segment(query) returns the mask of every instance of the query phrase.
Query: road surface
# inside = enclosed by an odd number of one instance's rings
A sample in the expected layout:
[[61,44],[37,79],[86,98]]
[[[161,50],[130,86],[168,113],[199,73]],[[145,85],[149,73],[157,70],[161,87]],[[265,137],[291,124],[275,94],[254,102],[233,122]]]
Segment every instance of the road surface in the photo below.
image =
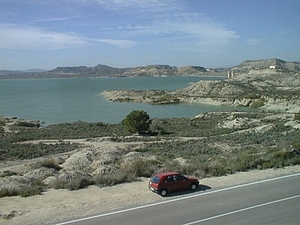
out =
[[151,204],[93,216],[76,220],[62,222],[58,225],[70,224],[75,225],[91,225],[95,224],[108,225],[132,225],[136,224],[149,225],[158,225],[162,224],[167,225],[189,225],[196,224],[207,225],[228,224],[232,225],[251,224],[278,225],[290,225],[299,224],[300,218],[300,174],[294,174],[276,178],[220,189],[204,191],[200,191],[193,193],[181,193],[171,197],[167,197],[164,201]]

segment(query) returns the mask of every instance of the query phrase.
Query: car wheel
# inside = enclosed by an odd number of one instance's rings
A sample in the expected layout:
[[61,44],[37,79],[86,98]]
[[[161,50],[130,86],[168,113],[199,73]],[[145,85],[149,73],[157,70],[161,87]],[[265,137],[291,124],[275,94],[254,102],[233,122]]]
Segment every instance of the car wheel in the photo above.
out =
[[164,189],[160,191],[160,195],[163,197],[165,197],[167,195],[167,191],[168,190]]
[[194,191],[197,189],[198,185],[194,183],[192,183],[190,187],[191,190]]

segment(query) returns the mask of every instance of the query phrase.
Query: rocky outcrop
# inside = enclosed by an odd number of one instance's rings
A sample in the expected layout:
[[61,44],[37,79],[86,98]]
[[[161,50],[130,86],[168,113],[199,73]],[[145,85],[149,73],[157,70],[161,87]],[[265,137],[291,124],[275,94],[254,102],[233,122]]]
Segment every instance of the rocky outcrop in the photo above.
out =
[[[53,156],[50,160],[58,164],[55,168],[45,167],[45,160],[49,161],[49,159],[35,159],[30,164],[26,161],[15,166],[6,167],[4,171],[1,167],[0,172],[0,192],[7,192],[11,193],[31,187],[34,182],[41,182],[46,185],[52,186],[56,183],[61,182],[67,182],[81,178],[88,179],[104,173],[113,173],[117,170],[116,162],[123,162],[120,164],[124,165],[134,157],[136,159],[140,158],[147,160],[142,154],[137,155],[131,152],[137,144],[123,144],[119,146],[118,143],[110,143],[107,145],[104,144],[103,140],[99,140],[102,146],[97,147],[98,139],[92,140],[92,139],[84,146],[94,145],[94,147],[85,147],[77,149],[75,152],[69,152],[69,155],[63,155],[63,157],[59,155]],[[7,173],[14,174],[9,176],[10,175]]]
[[274,109],[274,106],[279,107],[283,110],[297,110],[300,105],[300,74],[281,73],[275,74],[261,74],[250,73],[246,74],[241,74],[229,80],[204,80],[194,83],[187,87],[173,91],[147,90],[140,91],[134,90],[120,90],[106,91],[101,93],[111,101],[123,101],[144,102],[152,104],[168,104],[191,103],[195,104],[202,103],[220,105],[228,105],[270,109]]

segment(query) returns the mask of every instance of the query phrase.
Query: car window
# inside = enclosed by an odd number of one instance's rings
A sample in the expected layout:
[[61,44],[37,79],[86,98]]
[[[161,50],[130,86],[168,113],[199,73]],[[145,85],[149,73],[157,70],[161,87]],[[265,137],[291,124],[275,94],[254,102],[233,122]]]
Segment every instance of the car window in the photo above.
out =
[[173,176],[167,176],[165,180],[165,183],[173,182],[174,181]]
[[160,179],[160,177],[156,176],[154,176],[151,180],[152,183],[159,183]]
[[180,181],[184,181],[186,178],[184,176],[180,175],[174,175],[174,180],[180,182]]

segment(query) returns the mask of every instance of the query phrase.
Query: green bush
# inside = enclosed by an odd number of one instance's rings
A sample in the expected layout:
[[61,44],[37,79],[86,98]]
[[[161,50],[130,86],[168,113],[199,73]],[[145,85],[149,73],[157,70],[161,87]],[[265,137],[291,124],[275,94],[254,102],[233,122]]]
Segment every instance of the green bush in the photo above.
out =
[[111,186],[125,182],[129,182],[131,180],[129,179],[127,174],[120,171],[116,173],[105,173],[98,175],[94,178],[94,183],[100,187]]
[[246,98],[251,99],[259,99],[261,97],[260,94],[250,93],[246,96]]
[[0,118],[0,126],[5,126],[6,124],[5,120]]
[[149,130],[150,122],[150,118],[148,114],[142,110],[135,110],[126,116],[126,117],[122,122],[122,123],[129,132],[134,133],[138,133],[140,134],[148,131]]
[[300,121],[300,112],[296,113],[294,116],[294,120],[296,120]]
[[12,171],[6,170],[7,171],[3,171],[0,175],[0,177],[5,177],[9,176],[18,175],[17,173]]
[[6,188],[2,188],[0,191],[0,197],[19,196],[23,197],[27,197],[36,195],[40,194],[45,190],[45,186],[42,182],[38,180],[34,180],[31,184],[22,188],[15,190],[17,189],[12,189],[10,190]]
[[264,106],[264,102],[261,100],[256,100],[258,101],[253,101],[250,105],[251,108],[259,108],[263,106]]
[[147,160],[139,158],[133,161],[128,162],[122,165],[122,171],[128,175],[130,177],[136,178],[139,177],[151,177],[156,169],[155,165],[155,161],[151,160]]
[[22,197],[28,197],[41,194],[45,189],[45,187],[43,186],[32,186],[22,189],[18,195],[20,195]]
[[164,94],[166,95],[163,95],[158,98],[153,99],[151,102],[151,104],[177,104],[181,101],[178,98],[169,94]]
[[51,188],[60,189],[78,190],[81,189],[88,187],[90,185],[94,184],[94,182],[92,179],[85,177],[79,177],[69,180],[59,179],[50,185]]

